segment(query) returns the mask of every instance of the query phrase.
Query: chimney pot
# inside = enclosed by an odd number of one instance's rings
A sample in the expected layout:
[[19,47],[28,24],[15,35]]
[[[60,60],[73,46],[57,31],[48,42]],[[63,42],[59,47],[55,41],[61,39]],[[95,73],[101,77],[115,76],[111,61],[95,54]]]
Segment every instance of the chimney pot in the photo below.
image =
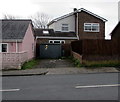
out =
[[74,8],[74,12],[77,11],[77,8]]

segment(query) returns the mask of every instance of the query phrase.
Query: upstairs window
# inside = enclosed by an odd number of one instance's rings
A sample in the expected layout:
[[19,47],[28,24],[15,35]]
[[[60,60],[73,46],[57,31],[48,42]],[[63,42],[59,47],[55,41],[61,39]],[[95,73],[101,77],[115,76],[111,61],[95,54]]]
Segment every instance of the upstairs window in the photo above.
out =
[[68,24],[62,24],[62,31],[64,32],[68,32],[69,28],[68,30]]
[[99,32],[100,26],[99,28],[99,23],[84,23],[84,31],[87,32]]
[[8,52],[8,44],[2,43],[0,43],[0,52]]

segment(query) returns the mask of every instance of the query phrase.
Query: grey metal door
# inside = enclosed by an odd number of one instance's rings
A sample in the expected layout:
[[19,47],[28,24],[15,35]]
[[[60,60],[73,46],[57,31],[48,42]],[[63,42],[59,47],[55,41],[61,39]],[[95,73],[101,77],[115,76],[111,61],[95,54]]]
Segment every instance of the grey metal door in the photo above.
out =
[[57,58],[61,57],[61,53],[62,49],[61,44],[44,44],[40,45],[40,58]]

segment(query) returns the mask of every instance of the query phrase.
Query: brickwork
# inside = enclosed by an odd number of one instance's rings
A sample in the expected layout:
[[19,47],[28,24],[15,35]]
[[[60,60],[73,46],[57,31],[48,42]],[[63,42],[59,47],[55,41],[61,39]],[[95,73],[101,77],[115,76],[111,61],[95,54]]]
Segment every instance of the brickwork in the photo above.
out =
[[[105,22],[104,22],[101,20],[91,15],[86,13],[83,11],[78,14],[79,15],[78,20],[78,26],[79,38],[82,39],[105,39]],[[84,32],[84,23],[99,23],[100,25],[100,31],[98,32]]]
[[80,62],[81,64],[82,62],[82,55],[79,54],[73,51],[72,50],[72,55],[74,58],[79,60]]
[[[40,38],[42,39],[37,39],[37,44],[44,44],[49,43],[49,40],[63,40],[65,39],[44,39]],[[66,45],[67,44],[69,44],[73,41],[76,41],[74,40],[65,40]]]

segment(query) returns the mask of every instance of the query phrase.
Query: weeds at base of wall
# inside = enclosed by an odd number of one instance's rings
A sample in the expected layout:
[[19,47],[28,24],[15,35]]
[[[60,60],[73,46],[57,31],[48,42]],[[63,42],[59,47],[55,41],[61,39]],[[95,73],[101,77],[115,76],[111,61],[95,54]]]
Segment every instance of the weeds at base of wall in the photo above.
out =
[[83,65],[79,62],[81,61],[75,58],[71,58],[74,63],[75,67],[83,67]]
[[75,66],[77,67],[81,67],[92,68],[107,67],[115,67],[120,68],[120,61],[116,60],[115,62],[115,60],[111,60],[107,61],[108,60],[102,61],[87,61],[83,60],[81,63],[78,59],[72,58],[73,61]]
[[84,67],[92,67],[90,68],[97,67],[120,67],[120,61],[116,60],[107,60],[103,61],[83,61],[82,63]]
[[29,61],[24,63],[21,68],[22,70],[34,68],[33,67],[38,64],[39,60],[37,59],[33,59]]

